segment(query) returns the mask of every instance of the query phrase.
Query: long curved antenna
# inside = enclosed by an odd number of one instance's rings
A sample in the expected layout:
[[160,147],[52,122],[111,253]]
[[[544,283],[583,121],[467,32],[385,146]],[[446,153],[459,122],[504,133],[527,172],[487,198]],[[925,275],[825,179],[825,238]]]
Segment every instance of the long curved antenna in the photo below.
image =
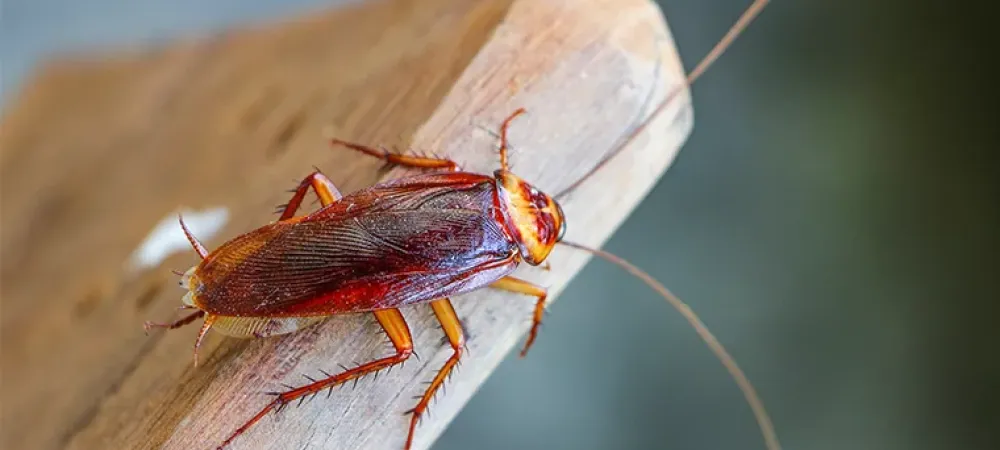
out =
[[780,450],[781,448],[772,422],[756,391],[745,374],[740,368],[735,360],[690,307],[647,273],[618,256],[602,250],[571,242],[561,241],[560,244],[588,252],[622,268],[643,281],[660,295],[686,319],[730,373],[743,393],[755,416],[769,450]]
[[508,159],[508,151],[509,145],[507,136],[508,134],[508,129],[512,120],[527,111],[523,107],[516,110],[504,120],[500,129],[500,140],[501,142],[499,151],[501,170],[505,171],[505,172],[509,170]]
[[686,88],[691,86],[725,51],[739,35],[763,9],[770,0],[755,0],[713,48],[696,66],[687,76],[684,84],[673,89],[657,106],[649,116],[637,126],[628,131],[617,140],[617,144],[613,147],[613,151],[605,157],[587,173],[554,196],[553,198],[558,200],[578,187],[632,142],[670,103],[674,98]]

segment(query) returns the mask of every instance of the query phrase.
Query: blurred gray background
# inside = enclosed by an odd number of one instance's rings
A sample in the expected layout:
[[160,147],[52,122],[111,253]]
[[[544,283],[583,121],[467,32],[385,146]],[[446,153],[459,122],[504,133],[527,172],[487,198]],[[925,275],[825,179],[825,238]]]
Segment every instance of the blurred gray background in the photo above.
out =
[[[986,124],[992,108],[980,88],[988,83],[980,49],[995,15],[892,0],[881,2],[780,1],[773,4],[694,89],[696,129],[675,165],[606,247],[645,268],[691,304],[738,359],[765,400],[787,449],[1000,449],[1000,365],[995,348],[998,295],[993,283],[1000,218],[996,185],[996,131]],[[561,296],[528,360],[512,357],[492,376],[435,446],[439,449],[754,449],[763,447],[750,411],[731,379],[684,321],[641,283],[595,260]],[[317,0],[131,1],[3,0],[0,36],[4,100],[29,75],[33,64],[54,52],[157,41],[176,35],[300,12],[329,2]],[[691,67],[734,21],[750,0],[662,0],[686,66]]]

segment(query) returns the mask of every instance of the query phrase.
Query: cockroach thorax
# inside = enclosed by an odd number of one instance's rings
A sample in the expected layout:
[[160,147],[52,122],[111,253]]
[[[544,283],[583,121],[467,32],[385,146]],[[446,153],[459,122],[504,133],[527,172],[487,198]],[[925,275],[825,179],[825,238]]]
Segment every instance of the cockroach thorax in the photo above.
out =
[[507,170],[499,170],[495,172],[499,205],[506,219],[508,229],[517,241],[521,255],[526,262],[532,265],[542,264],[556,243],[563,238],[566,228],[565,218],[561,206],[551,197]]

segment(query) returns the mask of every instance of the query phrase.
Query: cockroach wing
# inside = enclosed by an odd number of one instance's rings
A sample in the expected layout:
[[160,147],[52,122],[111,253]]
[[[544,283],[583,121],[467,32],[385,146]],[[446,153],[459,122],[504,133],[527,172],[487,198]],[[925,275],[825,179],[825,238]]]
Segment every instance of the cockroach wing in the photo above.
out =
[[242,236],[216,251],[196,271],[195,301],[209,313],[227,316],[305,316],[367,311],[423,302],[476,289],[511,272],[516,265],[516,247],[493,216],[479,209],[459,209],[418,208],[399,210],[392,209],[338,217],[309,217],[302,221],[277,222]]

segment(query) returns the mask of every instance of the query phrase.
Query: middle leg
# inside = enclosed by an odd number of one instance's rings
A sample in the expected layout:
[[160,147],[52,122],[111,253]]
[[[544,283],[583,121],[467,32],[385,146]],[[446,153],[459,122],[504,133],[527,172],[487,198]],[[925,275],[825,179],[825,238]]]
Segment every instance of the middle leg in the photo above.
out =
[[415,430],[420,417],[426,410],[435,393],[443,384],[449,375],[457,365],[463,352],[465,341],[462,324],[448,298],[441,298],[430,303],[431,307],[443,330],[453,350],[452,355],[437,373],[416,406],[408,412],[412,414],[407,440],[405,446],[407,450],[411,448]]

